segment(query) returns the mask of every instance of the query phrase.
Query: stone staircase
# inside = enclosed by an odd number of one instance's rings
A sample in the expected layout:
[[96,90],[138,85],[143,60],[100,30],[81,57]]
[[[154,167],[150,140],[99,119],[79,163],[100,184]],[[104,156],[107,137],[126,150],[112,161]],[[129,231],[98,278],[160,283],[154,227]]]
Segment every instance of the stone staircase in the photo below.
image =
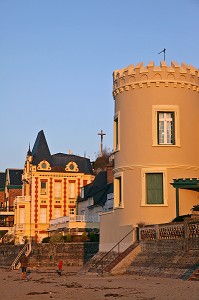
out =
[[199,281],[199,248],[192,249],[188,249],[183,241],[169,240],[163,240],[161,241],[154,241],[136,242],[126,249],[125,251],[118,255],[117,253],[112,251],[105,256],[106,253],[99,252],[88,262],[82,268],[79,273],[82,274],[101,274],[105,275],[132,274],[143,276],[178,278],[185,280]]
[[[197,267],[199,267],[199,249],[191,250],[184,248],[180,242],[168,240],[162,241],[150,241],[142,243],[142,250],[131,263],[126,270],[125,274],[134,274],[144,276],[148,276],[176,278],[180,278],[184,280],[189,280]],[[198,277],[199,271],[193,276],[194,280]]]
[[[106,254],[108,253],[104,252],[99,252],[96,254],[85,264],[84,265],[79,272],[79,274],[104,274],[105,270],[111,262],[115,260],[115,259],[118,255],[118,253],[114,251],[111,251],[107,256]],[[106,255],[106,257],[102,260],[102,258]]]
[[139,244],[139,242],[135,242],[135,243],[129,246],[126,250],[121,253],[118,254],[118,253],[114,251],[106,252],[98,252],[94,257],[93,255],[92,259],[85,264],[84,265],[80,271],[79,274],[92,274],[111,274],[115,267],[117,271],[114,271],[114,274],[120,274],[125,273],[121,270],[120,266],[118,271],[118,266],[121,262],[123,266],[127,264],[122,263],[126,260],[128,260],[129,255],[132,255],[132,253]]

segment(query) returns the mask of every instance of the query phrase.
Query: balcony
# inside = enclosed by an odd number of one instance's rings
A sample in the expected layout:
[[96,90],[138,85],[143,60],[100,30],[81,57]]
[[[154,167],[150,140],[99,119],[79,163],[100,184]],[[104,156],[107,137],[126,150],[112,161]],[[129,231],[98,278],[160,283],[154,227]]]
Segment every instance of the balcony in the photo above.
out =
[[0,207],[0,216],[14,216],[14,206],[9,206],[7,207]]
[[61,217],[51,220],[50,221],[50,225],[48,231],[52,231],[68,229],[75,229],[82,228],[80,229],[87,228],[99,228],[99,215],[88,216],[82,215],[68,215],[70,216]]
[[2,231],[2,227],[5,228],[9,227],[13,227],[14,223],[14,221],[8,221],[0,220],[0,227]]
[[22,203],[26,202],[30,202],[30,196],[17,196],[15,200],[15,204],[20,202],[24,202]]

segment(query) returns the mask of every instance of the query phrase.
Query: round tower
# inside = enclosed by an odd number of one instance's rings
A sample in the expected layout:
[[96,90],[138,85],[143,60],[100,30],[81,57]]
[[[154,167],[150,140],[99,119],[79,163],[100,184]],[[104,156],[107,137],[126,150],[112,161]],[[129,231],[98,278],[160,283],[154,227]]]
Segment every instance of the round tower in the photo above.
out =
[[[119,232],[125,232],[125,226],[136,226],[140,223],[151,224],[157,224],[171,221],[176,215],[176,191],[171,184],[174,178],[199,178],[199,70],[185,63],[179,64],[173,61],[169,67],[164,60],[156,67],[152,61],[146,67],[142,62],[113,72],[113,95],[115,103],[114,120],[114,145],[115,157],[114,180],[114,210],[111,215],[102,217],[102,243],[106,242],[108,236],[116,242],[123,236]],[[199,201],[197,191],[184,190],[180,193],[179,214],[189,214],[191,207]],[[110,228],[118,223],[118,236],[109,232],[103,234],[105,228]]]

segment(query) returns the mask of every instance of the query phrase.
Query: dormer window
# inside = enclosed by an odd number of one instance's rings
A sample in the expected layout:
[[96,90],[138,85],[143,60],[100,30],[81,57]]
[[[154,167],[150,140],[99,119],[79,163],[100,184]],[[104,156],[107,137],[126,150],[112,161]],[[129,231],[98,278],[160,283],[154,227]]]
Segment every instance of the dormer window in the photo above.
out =
[[37,167],[38,170],[46,171],[50,171],[51,169],[50,164],[45,160],[44,160],[40,162]]
[[41,167],[43,168],[41,169],[46,169],[47,168],[47,164],[46,163],[42,163]]
[[69,162],[66,166],[65,170],[71,172],[78,172],[79,170],[78,166],[75,162],[71,161],[72,162]]

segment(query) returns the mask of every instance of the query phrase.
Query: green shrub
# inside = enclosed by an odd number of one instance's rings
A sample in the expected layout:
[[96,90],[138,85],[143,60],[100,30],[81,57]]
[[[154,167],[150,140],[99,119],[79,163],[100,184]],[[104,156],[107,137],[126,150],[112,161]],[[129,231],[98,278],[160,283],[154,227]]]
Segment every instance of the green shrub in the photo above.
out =
[[64,241],[63,237],[61,233],[55,233],[52,237],[51,235],[50,242],[51,243],[60,243],[64,242]]
[[88,235],[89,241],[92,242],[99,242],[99,234],[98,234],[94,232],[89,232]]
[[72,243],[72,239],[71,234],[66,234],[68,235],[64,236],[64,242],[70,243],[71,241]]
[[44,239],[43,237],[42,243],[49,243],[51,238],[49,237],[45,237]]
[[81,237],[81,241],[86,241],[88,238],[87,233],[84,231]]

